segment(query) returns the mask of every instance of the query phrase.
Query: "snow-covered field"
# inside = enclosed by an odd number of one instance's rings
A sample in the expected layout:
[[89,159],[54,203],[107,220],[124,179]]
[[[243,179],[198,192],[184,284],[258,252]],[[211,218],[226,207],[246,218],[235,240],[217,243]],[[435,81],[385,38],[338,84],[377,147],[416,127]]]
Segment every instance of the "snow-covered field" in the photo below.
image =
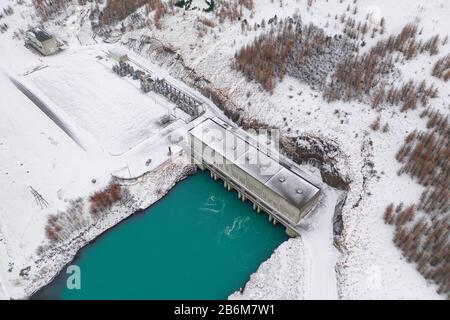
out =
[[[158,127],[157,119],[171,109],[169,103],[152,94],[143,95],[132,80],[120,78],[110,71],[110,61],[105,61],[105,50],[114,46],[93,40],[87,25],[78,26],[84,9],[67,10],[69,17],[64,25],[49,23],[47,28],[69,43],[66,51],[51,57],[41,57],[24,48],[22,40],[13,37],[13,32],[37,23],[28,1],[16,6],[16,0],[0,0],[0,10],[10,4],[16,13],[1,20],[11,27],[0,36],[0,142],[0,287],[0,297],[22,297],[28,293],[39,273],[49,269],[53,274],[85,243],[129,214],[129,210],[103,224],[64,255],[60,255],[53,267],[33,264],[34,251],[44,239],[44,228],[48,214],[65,209],[68,200],[80,196],[84,197],[106,185],[112,174],[136,176],[153,169],[151,176],[158,181],[167,180],[163,191],[168,190],[184,172],[184,166],[178,164],[170,175],[158,166],[168,159],[167,148],[186,126],[181,119],[165,128]],[[123,34],[121,41],[126,44],[130,37],[150,36],[174,47],[184,63],[209,80],[212,85],[228,93],[231,99],[251,117],[280,128],[289,136],[312,134],[337,143],[345,156],[338,160],[338,166],[352,181],[342,213],[344,227],[339,250],[332,246],[332,222],[337,193],[330,189],[318,210],[305,221],[305,231],[300,239],[292,239],[281,245],[251,278],[243,293],[234,293],[231,298],[307,299],[312,298],[377,299],[439,299],[435,286],[424,279],[416,270],[414,265],[406,262],[392,241],[393,230],[383,222],[383,211],[390,202],[415,202],[423,189],[407,176],[396,176],[400,165],[394,157],[406,134],[416,129],[425,129],[425,121],[419,118],[420,109],[400,114],[398,106],[388,106],[378,112],[361,102],[325,102],[318,92],[287,75],[270,96],[255,82],[249,82],[230,66],[236,51],[255,37],[262,30],[241,32],[240,22],[218,24],[199,38],[197,17],[215,18],[211,13],[179,11],[175,14],[163,17],[161,30],[148,28]],[[354,19],[364,21],[367,13],[372,13],[371,21],[376,25],[383,16],[386,21],[386,36],[400,31],[406,23],[415,22],[423,28],[422,37],[427,38],[439,32],[443,38],[450,31],[450,3],[443,0],[428,1],[412,0],[357,0],[358,10]],[[309,7],[306,0],[258,0],[252,13],[244,9],[245,18],[250,26],[275,16],[287,17],[297,12],[305,23],[313,22],[332,35],[342,32],[342,25],[334,16],[344,14],[348,5],[354,6],[353,0],[317,0]],[[436,56],[421,55],[400,66],[401,79],[424,78],[439,89],[439,97],[430,101],[431,107],[445,114],[449,113],[450,86],[431,76],[431,68],[437,59],[450,52],[450,44],[446,43]],[[82,148],[13,85],[6,75],[18,80],[47,104],[77,136]],[[173,59],[143,50],[137,59],[165,77],[183,77],[179,64]],[[157,199],[155,181],[144,181],[133,190],[137,198],[153,194],[141,207],[149,205]],[[391,128],[388,132],[373,131],[368,127],[378,117]],[[34,200],[30,187],[38,191],[49,203],[42,208]],[[28,278],[19,276],[21,269],[34,265]],[[214,105],[207,101],[208,114],[221,114]],[[367,36],[365,49],[384,36],[378,35],[373,39]],[[172,80],[181,86],[184,79]],[[375,173],[366,164],[372,162]],[[152,157],[150,167],[144,164]]]

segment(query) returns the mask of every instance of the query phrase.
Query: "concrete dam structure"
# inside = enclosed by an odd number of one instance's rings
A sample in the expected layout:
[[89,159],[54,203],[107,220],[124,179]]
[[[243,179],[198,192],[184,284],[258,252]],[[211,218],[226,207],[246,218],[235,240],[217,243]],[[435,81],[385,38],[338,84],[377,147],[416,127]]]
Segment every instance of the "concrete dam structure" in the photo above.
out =
[[251,137],[239,131],[217,117],[212,119],[208,118],[199,123],[189,131],[190,147],[192,161],[202,170],[208,169],[214,179],[220,179],[224,181],[224,186],[229,190],[234,189],[238,192],[238,196],[242,201],[249,200],[253,203],[253,208],[258,212],[265,211],[269,216],[269,220],[275,224],[278,222],[284,225],[289,236],[295,236],[299,234],[299,221],[310,212],[319,201],[321,192],[319,188],[302,176],[275,150],[267,146],[263,148],[255,143]]

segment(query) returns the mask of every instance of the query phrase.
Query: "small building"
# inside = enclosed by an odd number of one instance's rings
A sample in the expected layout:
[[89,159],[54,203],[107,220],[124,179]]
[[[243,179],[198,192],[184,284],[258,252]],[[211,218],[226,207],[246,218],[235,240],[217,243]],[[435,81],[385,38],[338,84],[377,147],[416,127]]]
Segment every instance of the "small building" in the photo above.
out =
[[26,44],[31,46],[37,50],[43,55],[47,56],[55,53],[59,48],[57,41],[54,37],[45,31],[37,28],[28,30],[25,38]]
[[118,47],[116,48],[114,48],[108,51],[110,56],[110,57],[118,62],[124,62],[128,60],[128,57],[126,52],[122,49]]
[[298,234],[298,225],[301,219],[310,212],[320,199],[320,189],[304,177],[299,174],[299,170],[294,170],[287,160],[275,152],[261,148],[251,142],[251,138],[232,127],[219,118],[208,119],[204,120],[189,131],[191,157],[201,170],[208,169],[213,178],[223,180],[225,188],[236,190],[240,199],[244,201],[248,199],[253,203],[253,208],[259,212],[264,211],[269,214],[269,220],[274,223],[278,222],[284,225],[288,234],[294,236]]

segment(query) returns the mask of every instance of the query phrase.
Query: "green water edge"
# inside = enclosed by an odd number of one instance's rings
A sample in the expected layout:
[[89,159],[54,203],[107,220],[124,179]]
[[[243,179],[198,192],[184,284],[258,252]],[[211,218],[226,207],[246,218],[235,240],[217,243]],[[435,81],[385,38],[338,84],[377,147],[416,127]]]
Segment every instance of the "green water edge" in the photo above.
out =
[[81,289],[68,289],[66,284],[68,276],[67,267],[49,284],[33,295],[31,299],[216,299],[226,299],[230,294],[244,286],[251,274],[255,272],[261,263],[268,259],[275,249],[287,239],[284,227],[279,225],[273,226],[268,220],[267,214],[254,212],[250,202],[241,203],[235,191],[227,191],[223,186],[223,182],[211,179],[208,173],[200,171],[179,183],[163,198],[141,213],[132,216],[100,236],[92,243],[83,248],[71,264],[79,266],[81,271]]

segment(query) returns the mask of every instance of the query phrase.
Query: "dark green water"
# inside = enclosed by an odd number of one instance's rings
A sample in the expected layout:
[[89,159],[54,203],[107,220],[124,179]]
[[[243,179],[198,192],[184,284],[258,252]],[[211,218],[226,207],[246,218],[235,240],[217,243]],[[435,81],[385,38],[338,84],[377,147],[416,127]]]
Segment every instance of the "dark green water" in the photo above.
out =
[[50,284],[35,294],[32,298],[43,299],[223,299],[244,285],[250,276],[286,238],[283,227],[275,227],[269,223],[266,214],[256,214],[249,202],[243,203],[238,199],[236,193],[227,191],[223,186],[223,182],[211,180],[208,173],[199,172],[180,183],[166,196],[143,213],[135,215],[101,236],[94,243],[82,249],[73,263],[81,268],[81,290],[68,290],[66,284],[66,269]]

